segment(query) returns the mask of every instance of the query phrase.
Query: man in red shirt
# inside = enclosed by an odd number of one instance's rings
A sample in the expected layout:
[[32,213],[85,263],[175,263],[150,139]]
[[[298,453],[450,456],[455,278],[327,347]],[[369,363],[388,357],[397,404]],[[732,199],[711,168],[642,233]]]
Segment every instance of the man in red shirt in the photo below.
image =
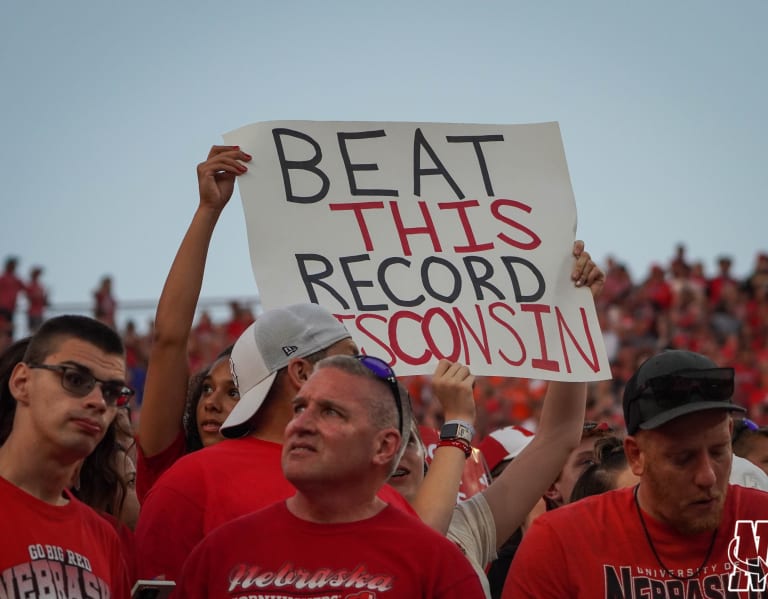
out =
[[68,491],[77,467],[98,445],[120,406],[127,402],[134,392],[125,385],[126,368],[122,341],[114,331],[92,319],[80,316],[61,316],[47,321],[32,338],[21,362],[15,366],[7,381],[7,387],[16,403],[11,432],[0,450],[0,504],[3,510],[2,539],[0,543],[0,596],[12,598],[31,597],[99,597],[128,598],[129,583],[119,539],[113,527],[89,507],[77,500]]
[[766,544],[767,530],[752,531],[752,523],[768,523],[768,492],[728,484],[732,461],[731,436],[731,413],[744,410],[732,402],[734,379],[732,368],[720,368],[704,355],[672,349],[647,359],[628,382],[622,399],[628,434],[623,445],[633,473],[640,478],[639,485],[589,497],[540,516],[528,531],[511,566],[502,597],[566,598],[748,596],[737,591],[766,591]]
[[11,325],[11,332],[13,327],[18,294],[22,291],[25,291],[26,287],[22,280],[16,275],[17,258],[13,257],[6,258],[3,274],[0,277],[0,320],[4,320]]
[[477,575],[457,547],[440,534],[381,500],[376,494],[400,462],[403,430],[410,430],[411,411],[402,402],[394,375],[385,362],[369,356],[353,357],[338,355],[319,362],[317,368],[291,404],[293,416],[286,429],[282,455],[282,471],[298,492],[288,499],[219,527],[199,544],[186,562],[180,580],[180,595],[187,598],[229,598],[250,596],[311,597],[381,597],[449,599],[481,599],[484,595]]
[[[138,571],[140,578],[150,579],[160,577],[178,581],[182,564],[196,544],[207,534],[219,525],[291,496],[296,491],[281,472],[280,459],[285,428],[293,416],[291,402],[320,359],[337,354],[355,355],[358,349],[344,326],[327,310],[315,304],[297,304],[264,312],[245,332],[234,345],[231,356],[233,376],[241,397],[220,429],[228,439],[182,457],[167,470],[149,491],[143,503],[136,531]],[[386,486],[381,494],[387,501],[399,505],[412,514],[412,510],[398,493]]]

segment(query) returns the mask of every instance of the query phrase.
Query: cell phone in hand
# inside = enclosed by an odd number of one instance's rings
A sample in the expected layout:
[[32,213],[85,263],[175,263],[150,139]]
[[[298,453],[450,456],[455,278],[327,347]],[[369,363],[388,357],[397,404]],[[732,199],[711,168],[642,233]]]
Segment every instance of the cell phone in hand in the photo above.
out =
[[135,584],[131,592],[131,599],[167,599],[176,586],[174,581],[158,580],[138,580]]

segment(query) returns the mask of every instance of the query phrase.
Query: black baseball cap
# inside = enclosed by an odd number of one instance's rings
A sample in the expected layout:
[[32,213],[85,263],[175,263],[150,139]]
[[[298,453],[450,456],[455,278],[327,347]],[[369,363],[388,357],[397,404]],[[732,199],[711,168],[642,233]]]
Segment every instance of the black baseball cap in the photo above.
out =
[[710,359],[700,354],[684,350],[668,350],[651,357],[642,364],[626,384],[623,399],[624,416],[628,434],[633,435],[639,430],[649,430],[654,429],[678,417],[700,411],[716,409],[745,413],[745,409],[733,403],[734,383],[734,368],[720,368]]

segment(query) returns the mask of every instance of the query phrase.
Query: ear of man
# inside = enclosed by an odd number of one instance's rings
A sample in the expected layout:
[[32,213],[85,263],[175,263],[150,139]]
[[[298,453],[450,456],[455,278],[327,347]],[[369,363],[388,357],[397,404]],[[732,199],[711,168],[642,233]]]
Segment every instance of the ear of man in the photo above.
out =
[[26,363],[20,362],[14,368],[9,379],[8,384],[9,389],[12,395],[18,404],[28,405],[31,381],[30,378],[30,370]]
[[286,376],[289,380],[291,385],[297,390],[308,380],[314,369],[314,365],[304,358],[292,358],[289,362],[286,368]]
[[642,476],[645,470],[646,454],[642,447],[642,443],[638,443],[636,436],[627,436],[624,440],[624,448],[627,461],[633,474],[637,476]]
[[399,433],[393,428],[387,428],[378,432],[374,440],[373,463],[376,465],[388,465],[395,459],[400,445],[401,438]]

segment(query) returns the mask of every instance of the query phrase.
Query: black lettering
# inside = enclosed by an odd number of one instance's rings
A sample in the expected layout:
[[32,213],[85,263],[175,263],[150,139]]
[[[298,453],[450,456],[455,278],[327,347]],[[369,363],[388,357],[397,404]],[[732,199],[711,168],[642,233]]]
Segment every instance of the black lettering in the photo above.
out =
[[354,164],[351,162],[346,141],[350,139],[368,139],[372,138],[385,137],[386,135],[385,130],[375,130],[377,131],[357,132],[338,132],[337,134],[340,150],[348,180],[350,189],[350,193],[354,196],[399,196],[397,190],[383,189],[362,189],[358,188],[354,173],[356,171],[378,171],[378,165],[374,163]]
[[[500,300],[504,300],[505,296],[497,287],[488,282],[494,273],[493,267],[489,261],[479,256],[467,256],[463,258],[464,264],[467,271],[475,293],[475,297],[478,301],[486,298],[482,290],[484,288],[490,291]],[[484,271],[481,275],[475,268],[475,264],[483,266]]]
[[369,261],[371,256],[365,254],[341,257],[340,262],[343,271],[353,297],[358,310],[372,312],[388,310],[387,304],[376,304],[372,305],[364,304],[357,288],[370,288],[374,287],[373,282],[368,280],[358,280],[354,278],[349,265],[353,263]]
[[[605,599],[631,599],[631,580],[632,580],[630,568],[624,567],[620,567],[621,577],[618,574],[613,566],[608,565],[604,565],[605,589]],[[628,596],[625,592],[626,588],[630,593]]]
[[[331,275],[333,271],[333,267],[328,259],[318,254],[296,254],[297,265],[309,299],[311,303],[319,303],[317,295],[314,289],[315,285],[322,287],[334,297],[344,309],[349,309],[349,304],[331,285],[322,280]],[[326,268],[321,272],[310,274],[307,270],[305,264],[308,261],[313,261],[320,262]]]
[[[421,177],[425,175],[442,175],[448,183],[456,195],[460,199],[464,199],[465,196],[438,157],[425,138],[419,127],[415,130],[414,141],[414,195],[421,197]],[[421,148],[425,149],[436,168],[421,168]]]
[[684,599],[685,593],[683,582],[679,580],[668,580],[667,583],[667,591],[669,599]]
[[392,290],[386,279],[387,269],[394,264],[401,264],[409,268],[411,263],[407,259],[399,257],[393,257],[382,260],[377,272],[380,286],[382,290],[389,300],[398,306],[405,307],[414,307],[423,303],[425,299],[424,295],[419,295],[415,298],[411,300],[402,299],[397,297]]
[[651,588],[650,599],[667,599],[667,595],[665,586],[664,582],[659,580],[651,579],[650,582]]
[[[461,290],[461,277],[457,268],[450,261],[436,257],[429,257],[424,260],[421,269],[421,276],[424,287],[431,297],[449,303],[453,302],[459,297]],[[439,264],[445,267],[449,273],[453,276],[453,288],[451,292],[447,294],[443,294],[437,291],[432,284],[429,275],[429,271],[432,264]]]
[[[286,200],[290,202],[306,204],[318,202],[326,196],[329,190],[330,182],[326,174],[316,166],[322,161],[322,152],[318,143],[311,137],[304,133],[284,128],[276,128],[272,130],[286,192]],[[293,193],[290,175],[290,170],[303,170],[313,173],[318,176],[322,183],[320,191],[312,196],[298,196]],[[314,156],[306,160],[287,160],[281,136],[290,136],[305,141],[311,145],[314,150]]]
[[[536,302],[543,296],[546,288],[544,277],[536,266],[528,260],[520,257],[502,256],[501,259],[508,271],[513,288],[515,298],[518,303],[529,302]],[[514,264],[519,264],[528,268],[538,281],[538,289],[534,292],[528,295],[524,295],[521,290],[519,280],[514,268]]]
[[706,576],[703,581],[703,588],[704,596],[708,599],[724,599],[722,579],[717,574]]
[[473,144],[478,162],[481,172],[486,192],[488,196],[495,196],[482,148],[480,144],[484,142],[504,141],[504,137],[500,134],[495,135],[473,136],[447,136],[446,138],[449,143],[464,143],[469,142]]
[[688,586],[686,595],[686,599],[703,599],[701,588],[698,579],[690,579],[688,582]]

